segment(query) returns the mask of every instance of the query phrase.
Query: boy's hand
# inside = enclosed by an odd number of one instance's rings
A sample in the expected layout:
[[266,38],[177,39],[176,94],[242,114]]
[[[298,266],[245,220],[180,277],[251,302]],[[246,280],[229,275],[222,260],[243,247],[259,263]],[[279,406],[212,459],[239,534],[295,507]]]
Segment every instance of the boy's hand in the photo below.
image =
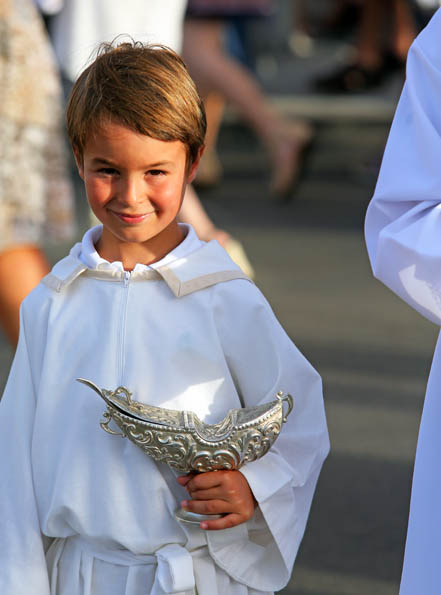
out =
[[203,521],[200,525],[201,529],[216,530],[230,528],[245,522],[251,518],[257,505],[245,476],[239,471],[231,471],[227,470],[194,474],[179,477],[178,482],[187,489],[192,499],[182,502],[181,506],[187,510],[201,514],[223,514],[222,518],[213,520]]

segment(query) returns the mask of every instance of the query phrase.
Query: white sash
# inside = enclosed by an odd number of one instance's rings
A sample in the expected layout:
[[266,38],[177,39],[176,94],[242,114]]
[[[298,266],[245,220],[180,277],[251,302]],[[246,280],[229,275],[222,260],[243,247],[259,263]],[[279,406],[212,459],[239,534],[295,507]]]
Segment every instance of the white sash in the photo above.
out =
[[214,580],[216,571],[208,553],[207,547],[199,548],[190,553],[186,548],[176,544],[169,544],[162,547],[153,554],[134,554],[128,550],[109,547],[98,541],[86,539],[78,535],[64,539],[55,539],[47,553],[47,561],[50,573],[51,593],[57,593],[58,565],[65,549],[68,545],[70,560],[69,593],[73,595],[93,595],[91,588],[92,583],[93,561],[97,559],[112,564],[125,566],[129,567],[125,595],[131,595],[135,585],[139,585],[145,575],[145,566],[156,565],[156,570],[153,585],[149,592],[146,584],[145,595],[195,595],[195,573],[200,575],[199,569],[194,567],[202,564],[204,568],[202,572],[207,573],[207,566],[211,566]]

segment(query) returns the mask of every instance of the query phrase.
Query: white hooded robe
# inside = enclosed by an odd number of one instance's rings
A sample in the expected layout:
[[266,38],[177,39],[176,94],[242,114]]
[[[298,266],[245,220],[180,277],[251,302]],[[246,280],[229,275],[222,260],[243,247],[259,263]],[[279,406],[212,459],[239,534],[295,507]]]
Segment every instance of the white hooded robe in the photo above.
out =
[[[375,193],[367,213],[366,224],[366,240],[374,274],[414,308],[437,325],[441,325],[441,10],[438,10],[427,27],[417,38],[410,49],[407,65],[407,78],[391,129]],[[400,595],[439,595],[441,591],[441,472],[439,462],[441,447],[441,347],[438,339],[428,384],[419,434],[413,480],[409,522]]]
[[[295,347],[280,326],[265,299],[216,242],[201,243],[190,227],[184,241],[161,261],[149,266],[137,265],[132,273],[124,272],[121,264],[104,262],[90,246],[101,228],[93,228],[26,299],[22,305],[20,340],[0,409],[0,595],[161,595],[169,593],[208,595],[256,595],[281,589],[287,583],[304,530],[319,470],[329,449],[320,377]],[[266,456],[241,468],[259,505],[252,521],[224,531],[206,531],[176,522],[174,512],[186,495],[167,466],[155,462],[129,440],[103,432],[99,425],[105,407],[98,395],[75,380],[79,377],[90,379],[102,388],[128,387],[135,400],[167,408],[192,410],[207,423],[219,422],[230,409],[270,401],[280,389],[293,395],[295,406],[274,447]]]

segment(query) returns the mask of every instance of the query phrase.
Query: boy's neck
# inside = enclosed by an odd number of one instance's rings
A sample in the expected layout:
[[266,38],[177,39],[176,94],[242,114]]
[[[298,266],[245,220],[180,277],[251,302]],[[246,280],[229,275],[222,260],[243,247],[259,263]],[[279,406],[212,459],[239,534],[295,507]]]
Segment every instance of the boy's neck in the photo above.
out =
[[129,271],[133,270],[137,264],[149,265],[162,259],[179,245],[185,239],[185,229],[177,223],[163,230],[160,234],[144,242],[122,242],[104,227],[102,234],[95,246],[100,257],[110,262],[119,261],[122,263],[124,270]]

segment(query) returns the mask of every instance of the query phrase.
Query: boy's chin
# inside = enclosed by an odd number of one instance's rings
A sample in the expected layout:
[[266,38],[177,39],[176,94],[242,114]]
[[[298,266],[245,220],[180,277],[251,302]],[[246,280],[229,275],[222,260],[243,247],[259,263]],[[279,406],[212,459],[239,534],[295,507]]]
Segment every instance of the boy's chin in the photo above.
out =
[[183,239],[184,233],[176,220],[171,222],[168,226],[160,227],[155,226],[150,229],[142,229],[141,226],[131,226],[129,225],[116,228],[103,224],[103,231],[101,239],[101,244],[115,247],[121,244],[139,244],[147,247],[148,245],[155,246],[167,252]]

